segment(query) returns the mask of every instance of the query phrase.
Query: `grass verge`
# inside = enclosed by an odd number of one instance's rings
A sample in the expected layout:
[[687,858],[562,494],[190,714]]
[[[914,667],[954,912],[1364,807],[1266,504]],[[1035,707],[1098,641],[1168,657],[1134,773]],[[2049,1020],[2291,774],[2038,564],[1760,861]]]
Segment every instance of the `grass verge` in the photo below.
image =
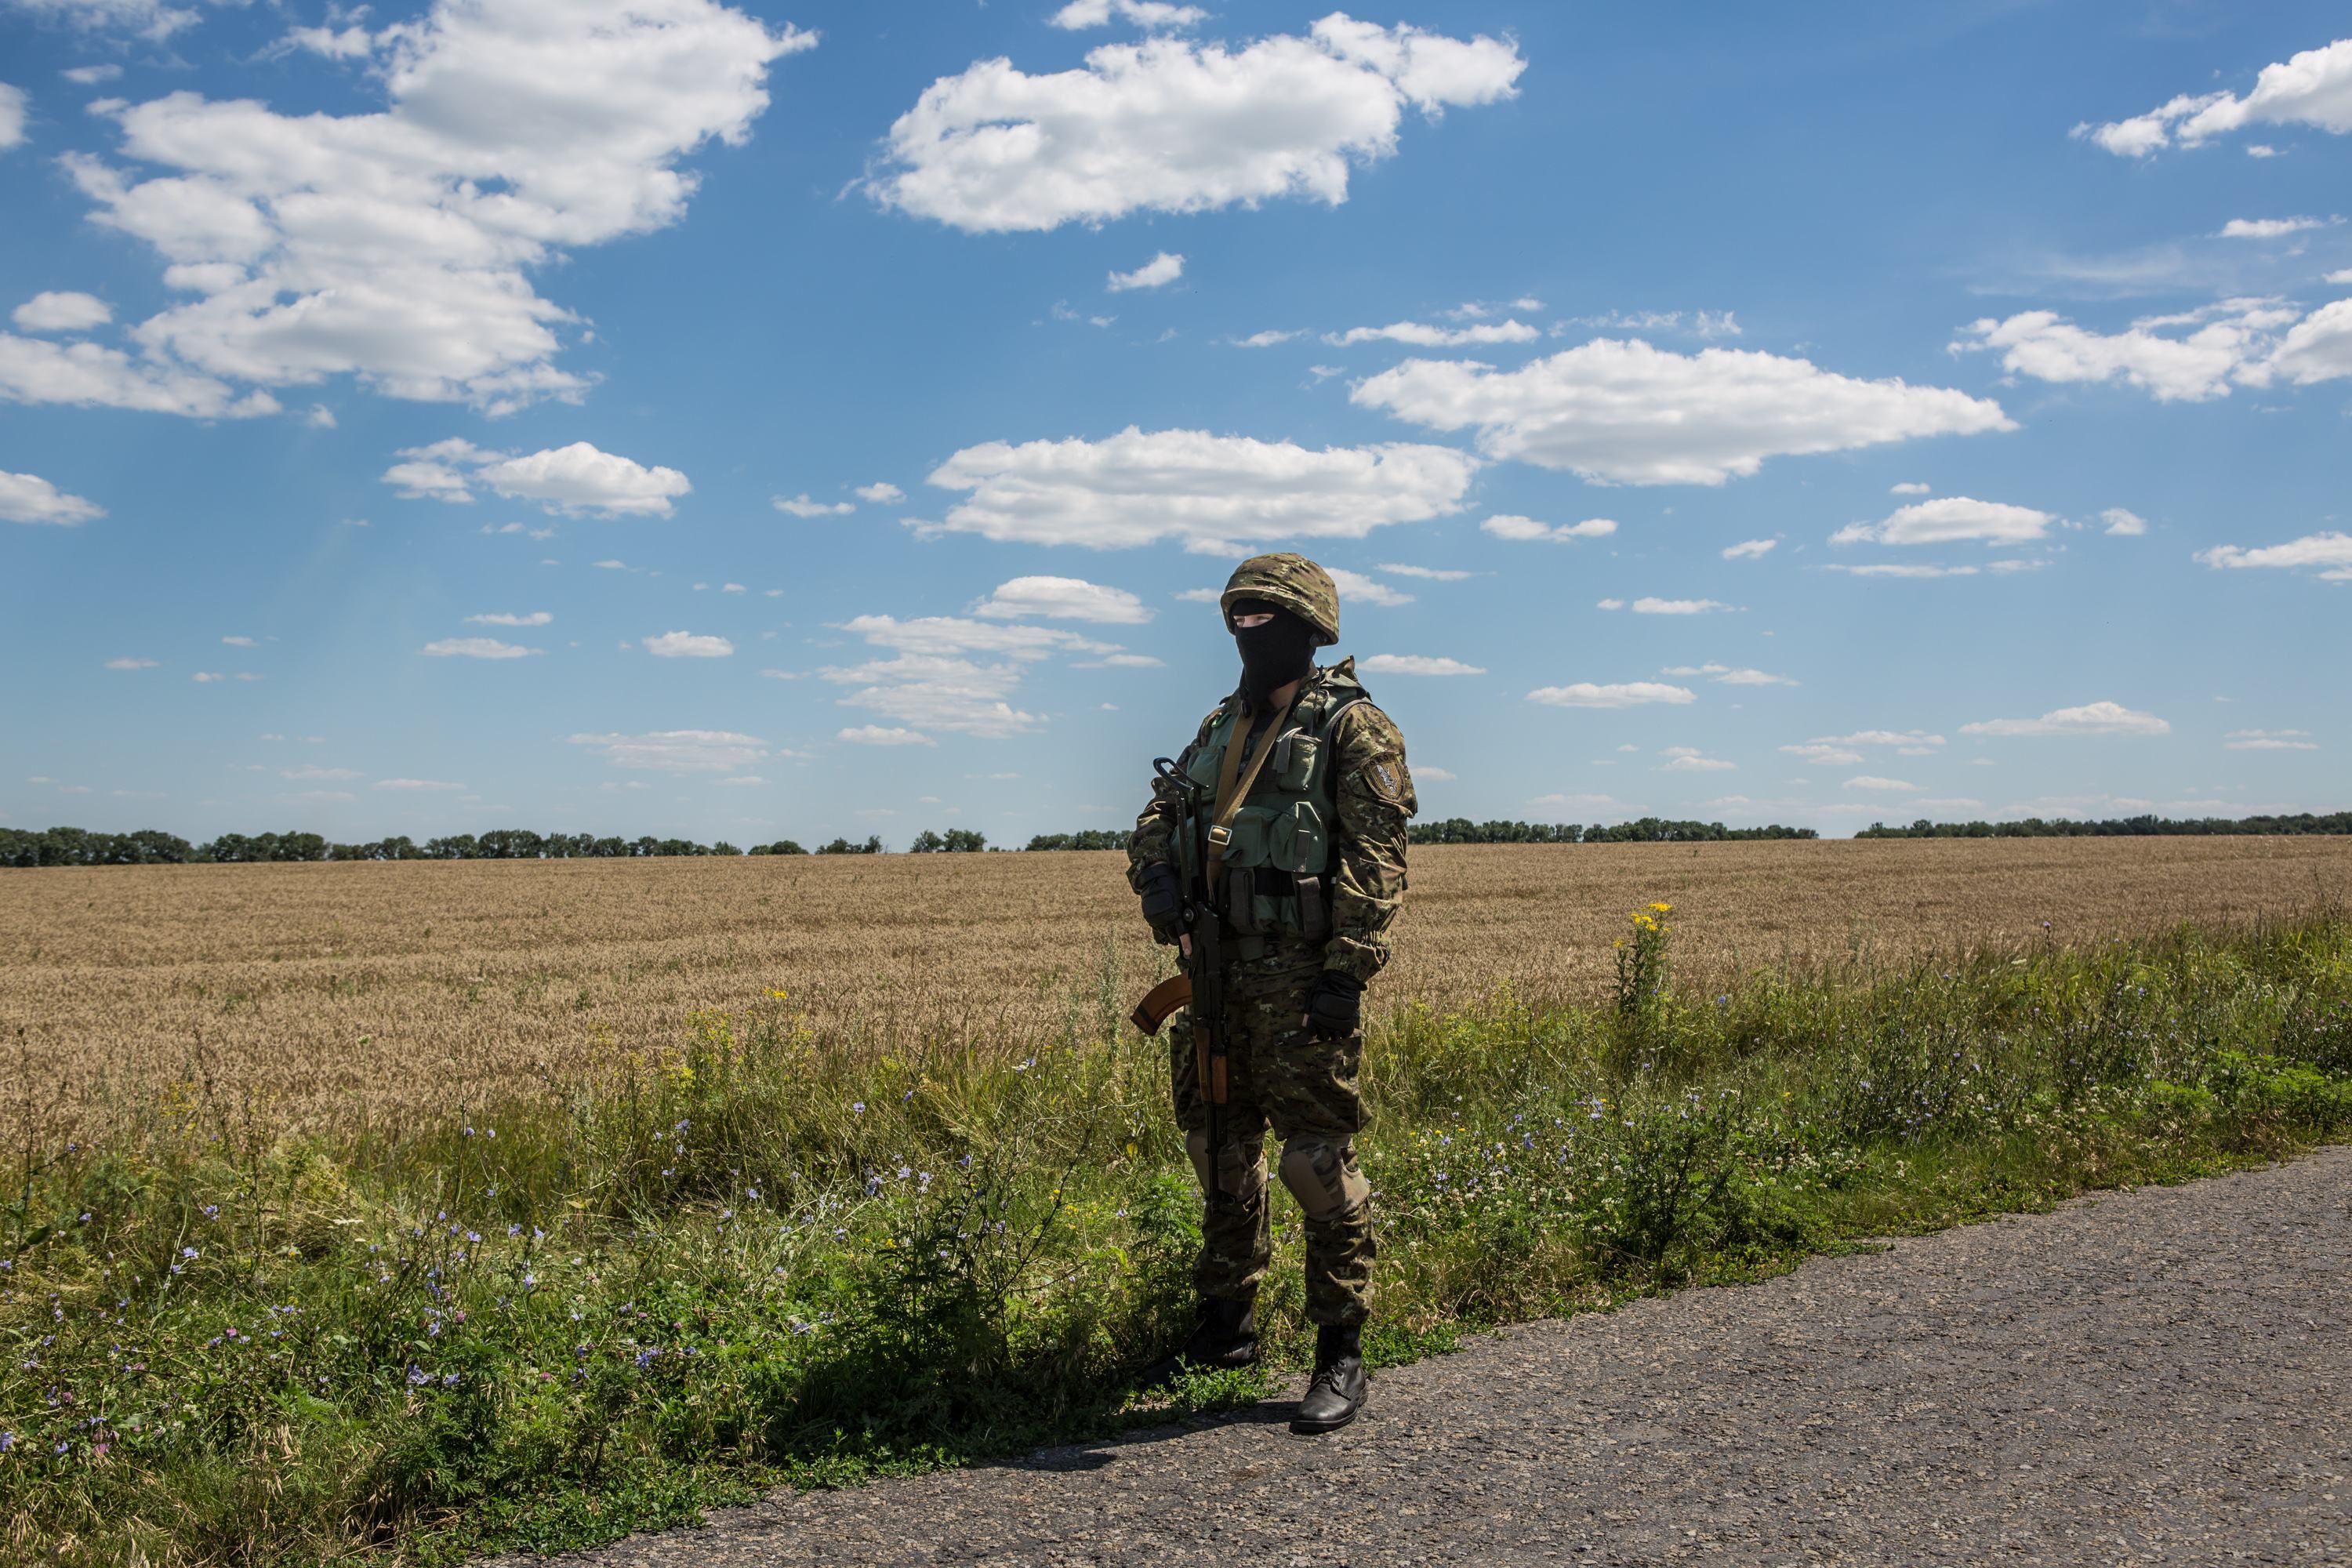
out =
[[[1201,1379],[1152,1404],[1124,1387],[1182,1325],[1198,1202],[1164,1107],[1165,1047],[1116,1026],[1117,998],[1075,999],[1062,1037],[1012,1046],[954,1041],[885,1058],[821,1037],[774,991],[733,1013],[696,1015],[675,1052],[403,1128],[296,1140],[190,1080],[88,1143],[19,1152],[0,1227],[0,1557],[42,1563],[269,1563],[361,1556],[440,1563],[488,1549],[583,1545],[788,1484],[825,1485],[961,1462],[1256,1397],[1254,1378]],[[1613,1007],[1395,1014],[1369,1043],[1364,1162],[1376,1187],[1382,1247],[1371,1352],[1388,1363],[1453,1346],[1464,1331],[1696,1281],[1758,1278],[1820,1247],[2046,1205],[2084,1189],[2179,1179],[2273,1159],[2352,1129],[2352,923],[2334,915],[2256,931],[1976,957],[1884,973],[1755,973],[1723,994],[1683,994],[1670,983],[1671,910],[1635,916]],[[1262,1320],[1277,1359],[1304,1358],[1296,1215],[1283,1205]]]

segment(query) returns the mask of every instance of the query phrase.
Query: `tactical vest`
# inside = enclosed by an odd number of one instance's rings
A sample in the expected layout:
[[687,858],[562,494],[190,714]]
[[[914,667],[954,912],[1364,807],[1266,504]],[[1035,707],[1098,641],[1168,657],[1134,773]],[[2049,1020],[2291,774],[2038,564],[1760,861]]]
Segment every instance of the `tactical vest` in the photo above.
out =
[[[1328,938],[1333,837],[1337,830],[1337,778],[1332,731],[1341,712],[1369,697],[1364,688],[1343,669],[1325,669],[1302,689],[1279,733],[1258,743],[1274,747],[1233,817],[1218,887],[1211,889],[1230,931],[1246,939],[1284,933],[1318,942]],[[1226,749],[1247,742],[1252,718],[1234,697],[1213,715],[1205,741],[1194,750],[1185,770],[1213,800]],[[1181,846],[1183,875],[1188,885],[1200,871],[1203,846],[1187,841]]]

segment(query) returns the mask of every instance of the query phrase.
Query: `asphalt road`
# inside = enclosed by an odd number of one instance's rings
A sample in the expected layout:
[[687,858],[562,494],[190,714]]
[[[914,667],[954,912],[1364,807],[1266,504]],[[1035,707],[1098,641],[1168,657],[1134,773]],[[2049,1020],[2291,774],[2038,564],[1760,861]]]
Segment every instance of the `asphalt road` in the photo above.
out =
[[605,1568],[704,1565],[1257,1563],[1310,1568],[1417,1563],[2352,1563],[2352,1148],[2335,1148],[2282,1168],[2115,1195],[1808,1264],[1762,1286],[1691,1291],[1607,1314],[1521,1326],[1458,1353],[1380,1374],[1357,1426],[1322,1440],[1291,1436],[1284,1400],[1214,1422],[1037,1454],[1015,1462],[828,1493],[786,1495],[714,1517],[709,1528],[636,1538],[565,1561]]

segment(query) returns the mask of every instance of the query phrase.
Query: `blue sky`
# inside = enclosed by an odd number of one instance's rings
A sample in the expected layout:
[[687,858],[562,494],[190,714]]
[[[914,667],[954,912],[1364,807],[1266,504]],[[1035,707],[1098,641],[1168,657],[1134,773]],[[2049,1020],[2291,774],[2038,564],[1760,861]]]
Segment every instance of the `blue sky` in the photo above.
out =
[[352,9],[205,0],[0,0],[0,649],[17,703],[0,746],[0,823],[417,836],[506,825],[752,840],[971,826],[999,842],[1129,818],[1149,773],[1233,682],[1233,652],[1202,594],[1255,549],[1299,548],[1343,574],[1343,644],[1408,737],[1425,815],[1610,822],[1643,813],[1852,830],[1875,818],[2340,809],[2352,469],[2352,46],[2339,6],[2286,4],[1808,5],[1800,28],[1750,8],[1445,3],[1350,14],[1283,4],[719,5],[709,0],[488,0]]

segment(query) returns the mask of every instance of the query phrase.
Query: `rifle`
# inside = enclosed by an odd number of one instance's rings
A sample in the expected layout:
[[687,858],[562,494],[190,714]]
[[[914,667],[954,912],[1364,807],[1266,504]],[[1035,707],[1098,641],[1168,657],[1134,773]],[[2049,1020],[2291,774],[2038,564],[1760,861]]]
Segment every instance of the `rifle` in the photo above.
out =
[[1189,1007],[1193,1026],[1196,1078],[1207,1111],[1209,1202],[1224,1205],[1234,1201],[1223,1186],[1221,1110],[1229,1103],[1228,1039],[1223,966],[1222,921],[1209,895],[1205,873],[1209,847],[1202,818],[1207,787],[1185,774],[1171,758],[1154,759],[1155,774],[1173,787],[1180,804],[1180,828],[1191,848],[1192,878],[1184,891],[1184,924],[1189,941],[1180,944],[1181,973],[1154,987],[1135,1008],[1129,1018],[1146,1035],[1155,1036],[1178,1007]]

